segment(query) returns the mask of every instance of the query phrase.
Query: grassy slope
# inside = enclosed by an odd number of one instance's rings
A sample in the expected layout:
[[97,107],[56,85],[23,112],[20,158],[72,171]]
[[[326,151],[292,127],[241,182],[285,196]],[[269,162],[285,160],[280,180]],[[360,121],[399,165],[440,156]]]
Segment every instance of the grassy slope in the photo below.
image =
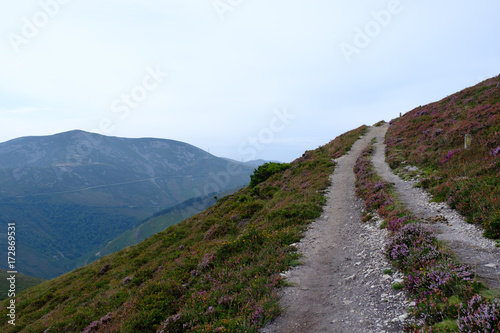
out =
[[[212,206],[217,201],[212,197],[201,197],[191,199],[180,204],[162,211],[145,220],[138,226],[125,232],[108,242],[90,251],[88,255],[81,258],[77,263],[81,266],[85,265],[95,260],[123,249],[126,247],[135,245],[141,242],[155,234],[164,230],[168,227],[177,224],[185,219],[193,216]],[[236,190],[231,190],[226,194],[232,194]]]
[[[424,225],[400,202],[397,194],[392,185],[378,176],[372,163],[373,145],[371,144],[362,152],[355,165],[357,194],[365,200],[365,208],[368,213],[375,212],[385,219],[384,225],[391,232],[385,247],[386,258],[404,274],[404,288],[416,305],[410,309],[412,320],[406,323],[405,332],[457,332],[461,326],[460,332],[486,332],[486,327],[500,320],[500,309],[495,310],[492,302],[499,296],[497,291],[488,289],[476,281],[470,267],[460,264],[446,246],[436,238],[436,234],[431,229]],[[468,307],[472,299],[482,308],[476,312],[477,306]],[[477,318],[481,318],[477,324],[470,324]]]
[[345,154],[367,127],[363,126],[339,137],[330,143],[313,151],[306,152],[302,157],[292,163],[292,167],[281,174],[277,174],[253,189],[246,188],[220,200],[215,206],[136,245],[101,259],[96,262],[18,294],[16,310],[19,316],[15,328],[7,324],[6,301],[0,304],[0,331],[5,332],[44,332],[81,332],[93,322],[102,331],[125,332],[145,332],[154,331],[161,326],[167,332],[191,331],[196,332],[254,332],[268,320],[279,314],[280,310],[277,300],[277,292],[283,283],[279,273],[298,263],[299,256],[290,244],[299,240],[309,222],[320,215],[325,199],[323,192],[329,184],[329,176],[335,167],[331,160]]
[[[448,97],[438,102],[414,109],[400,118],[393,121],[386,138],[388,161],[393,168],[402,167],[403,160],[424,170],[422,186],[428,188],[438,201],[446,201],[454,208],[467,217],[468,221],[484,226],[486,236],[493,238],[500,238],[500,168],[500,75]],[[472,147],[464,150],[464,134],[472,134]]]
[[[46,280],[38,278],[37,277],[33,277],[18,273],[16,276],[16,292],[19,293],[29,288],[38,285]],[[9,287],[9,283],[6,279],[10,276],[7,272],[7,270],[0,270],[0,300],[3,300],[7,298],[8,294]]]

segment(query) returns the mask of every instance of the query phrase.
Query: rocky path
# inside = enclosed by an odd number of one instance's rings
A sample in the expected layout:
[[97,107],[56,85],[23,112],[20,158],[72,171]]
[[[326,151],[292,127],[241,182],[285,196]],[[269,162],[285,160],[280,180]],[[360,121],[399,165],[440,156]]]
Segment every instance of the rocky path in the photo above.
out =
[[495,248],[495,242],[482,237],[482,229],[467,223],[463,217],[443,203],[430,203],[431,197],[422,189],[413,187],[414,182],[405,181],[395,175],[385,161],[385,147],[384,140],[385,132],[380,131],[376,134],[377,140],[376,149],[373,158],[373,163],[379,175],[389,182],[394,184],[402,202],[418,217],[432,221],[440,221],[433,225],[438,234],[438,238],[445,241],[461,262],[469,264],[476,273],[479,279],[489,287],[500,290],[500,248]]
[[260,332],[266,333],[275,332],[291,333],[336,332],[401,332],[405,318],[408,302],[403,292],[394,290],[391,284],[402,281],[398,274],[383,275],[384,269],[389,267],[382,253],[384,239],[386,231],[377,227],[380,222],[366,223],[361,222],[362,201],[356,197],[354,184],[355,180],[353,169],[356,159],[373,137],[384,136],[386,128],[371,128],[367,134],[355,143],[349,154],[338,159],[338,164],[331,178],[332,184],[329,190],[327,205],[322,216],[310,226],[305,237],[297,246],[303,255],[303,264],[284,274],[292,286],[284,288],[281,303],[286,312]]

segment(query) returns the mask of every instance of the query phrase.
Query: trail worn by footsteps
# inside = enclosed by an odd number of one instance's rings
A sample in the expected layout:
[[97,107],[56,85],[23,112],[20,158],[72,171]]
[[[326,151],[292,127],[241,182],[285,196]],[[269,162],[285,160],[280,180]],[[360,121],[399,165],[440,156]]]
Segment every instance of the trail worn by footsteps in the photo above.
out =
[[378,132],[375,152],[373,158],[373,163],[378,174],[387,181],[393,183],[401,201],[419,218],[437,223],[432,225],[437,233],[438,239],[444,240],[460,261],[469,265],[481,281],[489,287],[500,290],[500,249],[495,247],[495,242],[482,237],[482,229],[467,223],[463,217],[444,203],[430,203],[431,196],[421,189],[413,187],[413,182],[405,181],[393,173],[389,166],[385,161],[385,146],[384,142],[385,132]]
[[362,201],[355,196],[355,178],[353,170],[356,159],[372,138],[386,133],[384,128],[371,128],[368,133],[354,144],[349,154],[340,158],[331,179],[333,183],[329,189],[327,205],[322,216],[311,224],[303,240],[297,246],[303,255],[302,264],[284,274],[292,286],[284,288],[281,303],[285,311],[279,318],[261,330],[262,333],[281,332],[285,333],[346,332],[401,332],[407,315],[405,308],[408,303],[403,292],[392,289],[391,283],[403,281],[397,274],[383,275],[383,269],[389,267],[382,253],[386,230],[382,230],[375,224],[361,223]]

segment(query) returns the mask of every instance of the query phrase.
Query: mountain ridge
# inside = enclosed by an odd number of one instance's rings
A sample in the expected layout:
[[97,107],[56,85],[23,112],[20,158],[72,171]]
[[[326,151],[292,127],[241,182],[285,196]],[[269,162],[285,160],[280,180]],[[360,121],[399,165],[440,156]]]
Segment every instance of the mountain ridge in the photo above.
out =
[[[174,140],[150,138],[139,138],[133,139],[105,136],[78,130],[74,130],[53,135],[23,137],[0,143],[0,225],[16,220],[24,222],[19,226],[23,238],[30,241],[26,244],[21,244],[19,249],[28,258],[20,267],[21,271],[29,275],[51,278],[74,268],[75,260],[103,242],[109,241],[120,234],[137,226],[141,221],[159,211],[194,198],[247,185],[253,168],[237,162],[231,162],[208,153],[192,145]],[[0,246],[6,242],[0,239]]]
[[[320,217],[326,201],[325,194],[337,162],[366,131],[368,126],[361,126],[312,151],[307,151],[285,169],[272,175],[252,188],[248,187],[218,200],[214,206],[137,244],[52,280],[27,290],[15,299],[19,317],[14,328],[8,325],[8,299],[0,305],[0,326],[7,332],[81,332],[85,330],[95,332],[184,332],[257,332],[283,311],[279,303],[280,292],[287,284],[282,273],[301,263],[297,243],[301,240],[313,221]],[[498,117],[500,113],[500,77],[496,77],[425,107],[416,109],[391,122],[386,140],[388,147],[388,161],[403,169],[407,159],[422,167],[421,186],[435,189],[436,200],[450,199],[445,195],[454,194],[446,189],[459,181],[459,190],[469,191],[486,175],[483,186],[493,194],[498,190],[490,184],[498,181],[498,173],[489,174],[500,165],[496,152]],[[381,195],[381,190],[391,186],[369,179],[368,183],[376,189],[367,193],[367,202],[381,209],[395,204]],[[440,298],[426,308],[438,319],[422,329],[447,331],[451,321],[438,322],[443,319]],[[472,129],[479,149],[449,153],[463,143],[463,129]],[[498,197],[484,195],[494,209],[487,216],[485,226],[500,228],[495,222]],[[447,163],[452,160],[468,175],[455,174],[447,175]],[[457,127],[441,128],[449,114],[461,117]],[[467,203],[466,193],[460,193],[451,202],[458,207]],[[450,300],[446,315],[458,316],[458,305]],[[474,290],[468,289],[463,296],[468,297],[482,288],[474,283]],[[348,314],[350,301],[339,299],[339,303]],[[433,245],[417,234],[415,243]],[[489,164],[475,173],[487,155]],[[405,288],[404,277],[392,288]],[[475,299],[470,299],[467,311],[472,311]],[[345,283],[357,279],[355,275],[344,279]],[[425,295],[427,285],[417,285]],[[483,121],[488,113],[494,123]],[[455,106],[460,106],[459,112],[452,113]],[[393,274],[389,268],[383,274]],[[360,222],[348,219],[349,224]],[[425,128],[434,129],[426,134]],[[379,318],[389,322],[392,318]],[[336,282],[331,291],[338,287]]]

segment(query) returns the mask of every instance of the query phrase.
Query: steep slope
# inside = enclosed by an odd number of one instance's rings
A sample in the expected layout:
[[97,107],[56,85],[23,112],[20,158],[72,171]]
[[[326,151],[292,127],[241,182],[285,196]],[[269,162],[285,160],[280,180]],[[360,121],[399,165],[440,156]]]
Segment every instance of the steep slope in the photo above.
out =
[[[19,262],[17,269],[26,274],[47,278],[55,277],[74,268],[80,258],[96,247],[135,227],[144,219],[162,209],[176,205],[192,198],[247,185],[253,168],[218,158],[188,144],[170,140],[146,138],[142,139],[131,139],[110,137],[79,131],[73,131],[44,137],[27,137],[16,139],[0,144],[0,226],[12,221],[18,221],[17,229],[20,242],[17,249],[23,260]],[[1,237],[0,244],[3,252],[6,247],[6,237]]]
[[164,230],[168,227],[176,224],[203,211],[216,203],[218,201],[212,196],[193,198],[174,206],[161,211],[148,218],[135,228],[127,231],[108,242],[93,250],[89,257],[84,260],[83,264],[87,264],[97,258],[103,257],[129,246],[135,245],[150,237],[155,234]]
[[6,302],[0,304],[0,330],[7,332],[19,331],[32,332],[80,332],[87,328],[95,331],[150,332],[161,327],[164,331],[177,332],[189,330],[196,332],[228,331],[233,332],[254,332],[280,311],[277,301],[279,287],[284,283],[279,273],[298,263],[297,251],[291,244],[299,240],[311,220],[319,216],[325,201],[323,190],[329,185],[329,177],[335,167],[332,159],[342,156],[366,129],[362,127],[338,138],[329,144],[314,151],[307,152],[282,173],[278,173],[251,189],[246,188],[220,200],[206,211],[151,237],[139,244],[103,258],[98,261],[28,290],[16,297],[16,310],[19,315],[15,328],[8,324]]
[[[483,226],[487,237],[500,238],[500,76],[497,76],[448,97],[438,102],[414,109],[400,118],[393,120],[386,139],[387,147],[387,158],[391,167],[404,171],[413,170],[407,165],[403,165],[405,161],[420,168],[424,172],[413,171],[409,176],[419,176],[421,186],[430,190],[436,201],[445,201],[467,218],[469,222]],[[465,148],[466,136],[470,136],[471,140],[469,147]]]
[[[16,279],[16,291],[19,293],[29,288],[37,285],[45,281],[45,280],[39,278],[28,276],[21,274],[17,274]],[[8,297],[10,286],[9,280],[6,279],[10,277],[10,274],[5,270],[0,270],[0,300],[4,300]]]

